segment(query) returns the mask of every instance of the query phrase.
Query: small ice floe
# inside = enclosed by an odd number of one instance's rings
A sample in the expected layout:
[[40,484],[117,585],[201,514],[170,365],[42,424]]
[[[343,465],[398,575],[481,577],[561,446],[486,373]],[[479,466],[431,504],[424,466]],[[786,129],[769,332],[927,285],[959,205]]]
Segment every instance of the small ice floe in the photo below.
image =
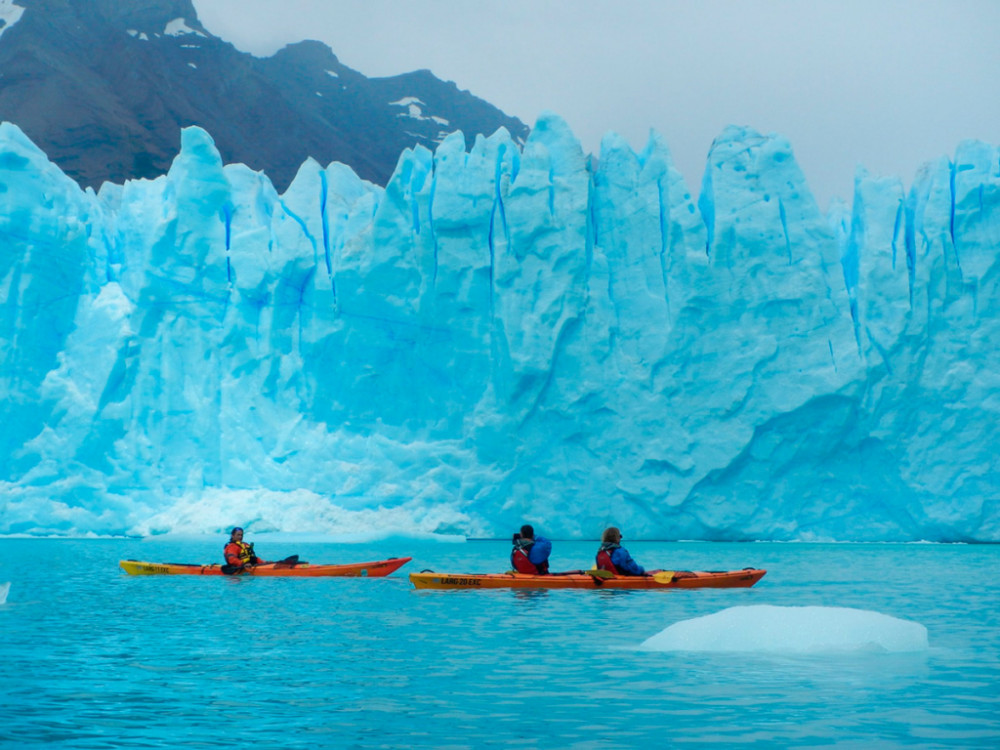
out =
[[6,603],[9,591],[11,585],[10,582],[0,583],[0,604]]
[[755,605],[728,608],[714,614],[675,623],[642,643],[639,649],[650,651],[753,652],[811,653],[823,652],[910,652],[928,650],[927,630],[923,625],[871,611],[848,608],[812,606],[794,607]]

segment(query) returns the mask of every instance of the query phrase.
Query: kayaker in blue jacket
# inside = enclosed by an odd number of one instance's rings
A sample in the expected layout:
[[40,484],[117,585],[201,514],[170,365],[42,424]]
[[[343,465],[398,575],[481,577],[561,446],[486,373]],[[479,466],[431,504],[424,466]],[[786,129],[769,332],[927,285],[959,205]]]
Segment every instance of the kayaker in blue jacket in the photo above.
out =
[[548,574],[549,570],[548,558],[551,553],[552,545],[551,541],[541,536],[535,536],[533,527],[527,524],[522,526],[520,532],[513,535],[513,550],[511,554],[511,565],[516,572],[535,574]]
[[606,570],[618,575],[629,576],[641,576],[646,574],[646,570],[635,562],[627,550],[620,545],[622,535],[617,527],[609,527],[603,532],[601,545],[596,557],[597,569]]

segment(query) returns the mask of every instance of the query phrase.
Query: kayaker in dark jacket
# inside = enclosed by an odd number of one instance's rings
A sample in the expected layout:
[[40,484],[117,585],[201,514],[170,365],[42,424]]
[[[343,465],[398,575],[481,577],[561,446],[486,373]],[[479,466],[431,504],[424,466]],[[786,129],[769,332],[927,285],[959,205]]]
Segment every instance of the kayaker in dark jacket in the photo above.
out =
[[255,555],[252,543],[248,544],[243,542],[243,529],[239,527],[232,528],[229,542],[225,545],[224,552],[226,563],[234,568],[243,568],[259,564],[265,564],[269,562]]
[[532,525],[522,525],[520,532],[513,535],[513,550],[511,554],[511,564],[514,570],[521,573],[540,574],[548,574],[549,568],[548,558],[551,553],[552,545],[551,541],[541,536],[536,537]]
[[620,545],[622,535],[617,527],[609,527],[603,532],[601,545],[596,557],[597,569],[606,570],[618,575],[629,576],[641,576],[646,574],[646,570],[635,562],[627,550]]

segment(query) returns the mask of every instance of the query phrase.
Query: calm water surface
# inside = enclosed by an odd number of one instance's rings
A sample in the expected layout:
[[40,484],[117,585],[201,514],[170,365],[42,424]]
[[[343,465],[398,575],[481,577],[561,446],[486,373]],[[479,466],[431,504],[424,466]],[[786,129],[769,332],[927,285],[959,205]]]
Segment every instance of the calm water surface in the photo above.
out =
[[[412,554],[414,561],[387,579],[277,579],[125,576],[116,568],[119,558],[206,563],[218,559],[223,540],[0,540],[0,582],[12,582],[6,605],[0,605],[0,747],[88,748],[400,748],[404,747],[631,748],[677,746],[999,748],[1000,733],[1000,546],[629,543],[630,552],[646,566],[691,569],[768,568],[769,574],[752,590],[668,592],[558,591],[415,591],[404,576],[410,571],[495,572],[505,569],[509,545],[503,542],[444,543],[403,540],[354,545],[257,541],[259,552],[270,559],[296,553],[313,562],[349,562]],[[856,607],[919,622],[929,630],[930,650],[914,654],[833,654],[809,655],[646,653],[634,647],[675,622],[737,606],[757,604]],[[596,543],[556,542],[555,568],[589,567]]]

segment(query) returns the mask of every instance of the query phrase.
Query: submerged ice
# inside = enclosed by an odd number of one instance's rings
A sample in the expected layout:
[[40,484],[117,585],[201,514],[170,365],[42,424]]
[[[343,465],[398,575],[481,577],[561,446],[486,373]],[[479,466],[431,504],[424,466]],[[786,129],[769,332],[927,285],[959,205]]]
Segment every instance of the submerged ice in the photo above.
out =
[[766,605],[730,607],[714,614],[675,623],[642,643],[640,649],[651,651],[742,652],[822,653],[847,651],[889,653],[925,651],[928,647],[927,629],[921,624],[875,612],[850,608],[813,606],[789,607]]
[[238,521],[262,531],[360,530],[379,525],[425,533],[502,534],[528,520],[552,536],[591,537],[613,523],[634,537],[723,539],[1000,540],[1000,467],[992,450],[1000,435],[1000,159],[994,147],[971,141],[920,171],[908,192],[899,181],[858,173],[852,204],[821,214],[785,139],[730,127],[714,142],[697,199],[690,194],[662,139],[654,135],[640,154],[613,133],[604,140],[599,160],[588,159],[561,119],[546,116],[521,150],[503,129],[466,152],[462,135],[404,153],[385,189],[360,180],[347,166],[306,162],[284,195],[244,165],[223,165],[208,133],[189,127],[168,175],[83,191],[10,123],[0,130],[0,533],[146,533],[217,530]]

